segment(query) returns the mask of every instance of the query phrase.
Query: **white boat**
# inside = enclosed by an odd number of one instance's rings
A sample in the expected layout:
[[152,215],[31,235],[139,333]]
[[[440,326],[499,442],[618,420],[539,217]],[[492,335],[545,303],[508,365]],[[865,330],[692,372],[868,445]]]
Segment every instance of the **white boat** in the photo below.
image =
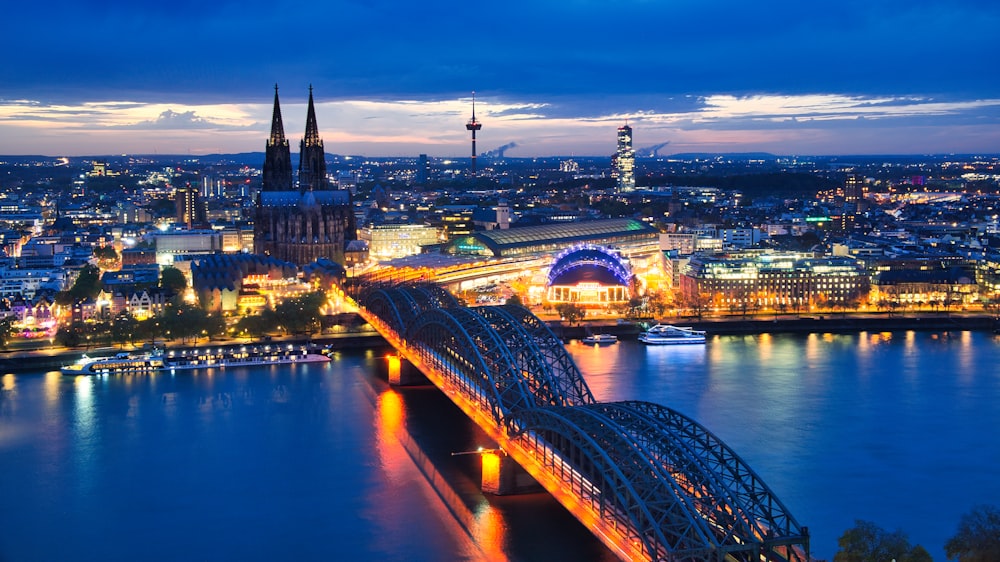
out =
[[85,353],[77,363],[65,366],[60,369],[61,373],[69,375],[132,374],[154,372],[164,368],[164,358],[162,352],[154,350],[153,352],[137,354],[123,352],[111,357],[90,358]]
[[688,327],[683,327],[668,325],[657,324],[640,334],[638,340],[649,345],[672,345],[695,344],[704,344],[706,341],[706,332]]
[[617,336],[610,334],[592,334],[581,339],[582,343],[590,345],[600,345],[613,344],[618,342]]
[[134,374],[167,370],[171,371],[216,368],[324,362],[330,362],[330,357],[317,353],[310,353],[302,349],[267,345],[235,348],[197,348],[178,352],[173,350],[167,354],[157,350],[144,354],[121,353],[109,358],[90,358],[85,355],[76,363],[63,367],[60,372],[69,375]]
[[303,349],[297,349],[291,346],[286,348],[279,345],[266,345],[264,346],[242,346],[238,348],[219,348],[215,350],[208,348],[198,348],[170,353],[164,360],[164,369],[173,371],[198,369],[291,364],[321,362],[330,362],[330,357],[317,353],[310,353]]

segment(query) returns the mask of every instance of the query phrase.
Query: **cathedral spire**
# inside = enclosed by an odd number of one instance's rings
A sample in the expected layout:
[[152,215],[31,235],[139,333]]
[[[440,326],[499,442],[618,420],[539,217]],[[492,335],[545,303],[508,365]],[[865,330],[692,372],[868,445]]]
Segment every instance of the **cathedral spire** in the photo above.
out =
[[317,146],[322,147],[323,144],[320,138],[316,118],[313,99],[312,84],[309,87],[309,96],[306,127],[303,145],[305,147]]
[[288,143],[285,137],[279,102],[278,91],[278,86],[276,83],[274,87],[275,92],[274,97],[271,132],[268,142],[268,146],[280,146]]
[[271,132],[265,146],[265,159],[262,176],[262,191],[286,191],[293,189],[293,177],[289,143],[284,134],[278,95],[278,87],[275,83],[274,105]]

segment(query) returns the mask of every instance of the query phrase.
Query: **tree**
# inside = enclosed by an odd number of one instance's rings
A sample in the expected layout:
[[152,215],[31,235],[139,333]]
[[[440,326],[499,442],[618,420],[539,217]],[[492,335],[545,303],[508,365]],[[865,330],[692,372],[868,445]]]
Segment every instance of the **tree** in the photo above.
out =
[[524,305],[521,299],[518,294],[514,293],[507,299],[505,304],[510,305],[514,305],[524,307]]
[[568,322],[572,325],[577,323],[583,319],[585,313],[584,309],[575,303],[569,302],[556,304],[556,310],[560,317]]
[[833,562],[863,562],[895,560],[897,562],[930,562],[930,555],[920,544],[911,548],[908,538],[904,532],[900,530],[890,533],[870,521],[856,520],[856,526],[849,529],[838,539],[839,551],[834,555]]
[[174,294],[181,294],[187,287],[187,281],[183,273],[177,268],[168,266],[162,270],[160,278],[160,286],[165,289]]
[[59,293],[56,298],[57,303],[63,305],[70,305],[87,299],[96,297],[100,293],[102,285],[100,279],[100,273],[98,268],[92,265],[88,265],[83,267],[79,275],[71,288],[67,291]]
[[12,318],[8,316],[0,318],[0,347],[6,348],[12,334]]
[[969,512],[963,515],[960,521],[957,533],[945,543],[945,552],[949,559],[956,559],[960,562],[987,562],[1000,560],[1000,510],[996,506],[986,505],[978,505]]

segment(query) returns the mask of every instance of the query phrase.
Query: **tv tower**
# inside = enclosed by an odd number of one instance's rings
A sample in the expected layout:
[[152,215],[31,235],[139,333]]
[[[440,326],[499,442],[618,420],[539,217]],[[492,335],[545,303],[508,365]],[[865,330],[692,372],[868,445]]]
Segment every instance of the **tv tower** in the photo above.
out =
[[476,120],[475,113],[475,93],[473,90],[472,95],[472,118],[466,125],[467,130],[471,131],[472,152],[471,167],[472,175],[475,176],[477,171],[476,164],[476,132],[482,128],[482,124]]

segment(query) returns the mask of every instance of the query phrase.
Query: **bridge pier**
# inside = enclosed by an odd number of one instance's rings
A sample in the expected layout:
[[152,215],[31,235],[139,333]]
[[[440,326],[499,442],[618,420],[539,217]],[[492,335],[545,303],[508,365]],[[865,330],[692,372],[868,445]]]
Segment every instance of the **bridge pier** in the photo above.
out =
[[480,455],[482,465],[481,490],[485,493],[496,495],[509,495],[542,492],[543,488],[519,465],[501,449],[482,451]]
[[385,360],[386,371],[388,382],[393,386],[405,386],[427,384],[428,382],[424,375],[408,361],[404,358],[397,355],[386,355]]

